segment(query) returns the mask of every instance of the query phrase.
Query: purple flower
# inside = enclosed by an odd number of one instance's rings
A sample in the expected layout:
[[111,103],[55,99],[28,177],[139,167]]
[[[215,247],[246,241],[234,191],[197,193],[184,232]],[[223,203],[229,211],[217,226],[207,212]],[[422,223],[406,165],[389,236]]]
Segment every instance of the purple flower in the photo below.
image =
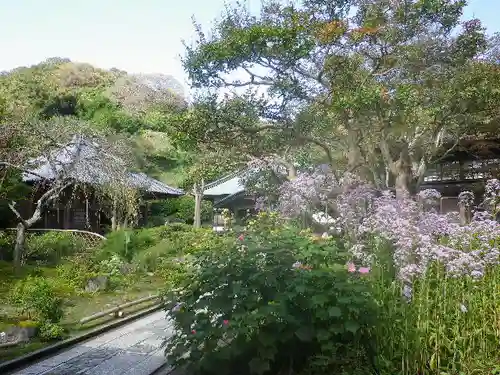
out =
[[[299,174],[297,178],[282,185],[280,190],[279,207],[282,214],[288,217],[300,217],[307,211],[312,217],[325,218],[325,224],[335,229],[346,238],[353,259],[367,269],[377,259],[376,246],[366,243],[366,238],[376,238],[378,242],[382,240],[391,243],[394,248],[392,252],[393,261],[398,273],[398,277],[409,285],[415,277],[423,275],[431,263],[438,262],[442,264],[447,272],[453,276],[467,275],[476,278],[481,277],[487,268],[500,263],[500,225],[487,213],[476,212],[471,223],[461,227],[455,214],[440,215],[434,210],[427,210],[424,204],[434,202],[441,196],[436,190],[425,190],[419,193],[419,202],[409,197],[396,199],[391,191],[378,192],[370,185],[349,174],[338,178],[328,171],[316,170]],[[487,182],[487,199],[499,206],[500,183],[496,179]],[[474,195],[470,192],[462,192],[459,197],[460,203],[470,207],[474,202]],[[354,263],[347,268],[353,273]]]

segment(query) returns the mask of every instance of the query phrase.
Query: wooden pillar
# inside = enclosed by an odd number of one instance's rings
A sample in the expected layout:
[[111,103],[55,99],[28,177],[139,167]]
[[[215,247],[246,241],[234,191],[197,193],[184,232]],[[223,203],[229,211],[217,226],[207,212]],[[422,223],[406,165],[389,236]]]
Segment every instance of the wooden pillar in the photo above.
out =
[[196,183],[194,186],[195,205],[194,220],[194,228],[200,228],[201,226],[201,205],[203,197],[204,186],[204,182],[202,178],[201,183]]

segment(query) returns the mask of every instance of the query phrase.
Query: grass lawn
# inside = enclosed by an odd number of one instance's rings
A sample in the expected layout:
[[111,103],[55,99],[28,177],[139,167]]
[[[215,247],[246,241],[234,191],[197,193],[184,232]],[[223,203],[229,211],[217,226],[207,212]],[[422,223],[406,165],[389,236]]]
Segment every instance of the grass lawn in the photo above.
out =
[[[163,288],[165,283],[160,277],[144,275],[132,275],[126,285],[111,291],[92,294],[72,294],[66,299],[64,307],[64,317],[61,324],[69,331],[70,335],[77,335],[114,319],[113,317],[107,316],[82,325],[78,324],[79,320],[92,314],[112,308],[123,303],[158,293]],[[23,272],[18,276],[14,275],[11,263],[0,262],[0,332],[17,322],[18,314],[15,308],[8,303],[8,297],[9,291],[16,281],[24,278],[32,272],[35,266],[27,265],[23,268]],[[51,344],[41,342],[37,340],[28,343],[9,348],[0,349],[0,362],[8,360]],[[40,271],[42,276],[50,278],[57,278],[56,267],[35,267]],[[129,315],[144,308],[153,302],[149,301],[129,308],[126,312]]]

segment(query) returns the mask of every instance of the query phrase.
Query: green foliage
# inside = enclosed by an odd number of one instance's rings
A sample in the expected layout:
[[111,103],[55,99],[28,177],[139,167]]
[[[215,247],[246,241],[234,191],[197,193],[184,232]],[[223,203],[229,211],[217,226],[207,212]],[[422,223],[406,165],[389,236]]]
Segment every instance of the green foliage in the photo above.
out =
[[117,254],[113,254],[110,259],[104,260],[100,262],[99,266],[99,270],[108,275],[113,277],[114,276],[122,276],[125,265],[124,261]]
[[12,257],[15,239],[13,232],[1,231],[0,232],[0,260],[8,261],[12,260]]
[[[178,199],[177,211],[175,217],[180,219],[186,222],[192,222],[194,217],[195,203],[194,197],[188,196],[184,196]],[[201,222],[207,222],[211,220],[213,212],[213,208],[211,202],[203,200],[201,204]]]
[[10,299],[13,305],[17,307],[22,315],[26,314],[30,319],[34,319],[41,322],[46,322],[57,323],[63,318],[62,300],[57,293],[56,290],[49,280],[42,277],[32,277],[30,276],[25,279],[18,281],[10,292]]
[[66,335],[66,333],[63,327],[57,324],[50,322],[45,322],[39,326],[39,334],[40,338],[44,341],[48,341],[59,340],[63,339]]
[[121,230],[113,232],[107,235],[107,239],[103,244],[99,252],[98,259],[104,260],[111,258],[112,255],[117,254],[122,260],[130,261],[137,252],[150,246],[157,242],[160,238],[155,227],[151,229],[148,229],[135,231],[129,230]]
[[79,292],[83,290],[87,281],[92,277],[97,276],[98,268],[91,256],[87,254],[78,254],[73,256],[67,261],[61,264],[56,267],[57,274],[57,278],[62,281],[62,283],[66,285],[72,293]]
[[413,374],[418,373],[441,374],[487,374],[497,364],[498,342],[500,336],[497,317],[499,312],[497,301],[499,297],[500,271],[497,266],[479,280],[449,277],[441,266],[435,265],[429,269],[426,277],[412,284],[411,303],[402,298],[403,285],[398,282],[388,283],[381,278],[373,281],[377,284],[376,298],[381,309],[381,317],[377,329],[378,345],[377,366],[384,374]]
[[348,274],[346,267],[347,255],[342,248],[342,243],[333,240],[318,242],[293,230],[281,227],[275,230],[248,234],[233,240],[231,247],[203,253],[194,257],[186,275],[166,297],[174,311],[176,334],[166,342],[168,356],[174,365],[187,366],[186,370],[193,374],[251,374],[304,373],[316,374],[335,373],[371,373],[370,330],[376,325],[377,309],[370,292],[370,286],[363,276]]
[[79,99],[77,106],[78,116],[91,122],[98,127],[111,129],[119,133],[135,134],[148,127],[140,118],[131,115],[122,110],[118,105],[114,103],[107,97],[101,93],[91,92],[93,93],[83,93]]
[[[176,225],[183,230],[171,230],[162,234],[163,239],[156,244],[138,253],[133,260],[139,267],[151,271],[158,270],[164,277],[169,278],[169,274],[175,270],[179,270],[178,264],[180,259],[190,255],[214,251],[214,249],[221,249],[227,246],[227,239],[217,234],[211,229],[202,228],[197,229],[187,226]],[[174,224],[172,228],[177,228]]]
[[192,109],[178,128],[178,139],[201,150],[219,148],[239,159],[266,156],[278,161],[284,154],[294,161],[303,158],[304,152],[317,163],[328,163],[337,169],[340,164],[385,188],[386,169],[391,173],[390,186],[397,181],[408,191],[421,180],[422,168],[417,173],[408,168],[403,171],[395,165],[426,165],[440,156],[446,139],[454,140],[465,135],[484,136],[484,127],[492,134],[498,129],[497,110],[500,100],[498,85],[500,76],[496,60],[493,64],[482,57],[498,48],[498,40],[488,43],[485,31],[478,19],[462,21],[461,16],[467,2],[461,0],[439,1],[407,1],[395,3],[383,0],[366,1],[344,0],[326,2],[322,0],[308,0],[299,4],[282,1],[263,2],[259,15],[252,15],[243,3],[237,2],[225,9],[210,31],[204,31],[196,24],[197,39],[187,48],[183,63],[194,88],[208,90],[248,88],[246,92],[225,95],[223,99],[215,94],[196,98]]
[[51,231],[41,235],[30,236],[27,240],[25,253],[25,257],[29,260],[41,261],[51,263],[55,263],[59,261],[64,257],[86,250],[84,241],[75,237],[71,233]]
[[[184,197],[166,199],[154,202],[151,206],[151,220],[158,225],[162,225],[171,220],[178,220],[185,223],[192,224],[194,217],[195,199],[191,196],[182,196]],[[212,219],[213,209],[211,202],[204,200],[203,199],[201,207],[201,218],[202,222],[208,222]]]
[[110,259],[113,255],[117,255],[124,261],[131,262],[135,255],[157,244],[163,239],[169,238],[170,236],[174,236],[179,232],[193,229],[189,226],[178,223],[164,226],[149,228],[134,230],[122,230],[113,232],[108,235],[107,239],[99,250],[97,256],[97,260],[103,260]]

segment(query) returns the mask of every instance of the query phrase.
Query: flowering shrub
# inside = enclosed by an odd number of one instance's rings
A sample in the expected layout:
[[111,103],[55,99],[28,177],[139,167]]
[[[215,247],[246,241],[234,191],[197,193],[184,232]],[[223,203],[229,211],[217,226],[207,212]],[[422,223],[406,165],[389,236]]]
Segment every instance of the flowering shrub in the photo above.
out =
[[339,373],[356,369],[360,373],[372,373],[369,333],[376,321],[376,307],[371,297],[366,268],[355,268],[351,273],[346,266],[348,255],[334,238],[315,240],[309,235],[291,229],[273,227],[273,229],[247,233],[239,238],[235,238],[232,248],[203,253],[192,260],[192,266],[186,276],[177,283],[175,291],[167,293],[166,299],[173,302],[168,306],[174,318],[175,334],[165,342],[168,358],[176,366],[186,366],[189,374],[260,374],[295,373],[302,371],[309,373]]
[[[329,231],[342,234],[353,262],[347,264],[348,272],[371,278],[377,303],[381,310],[374,334],[377,344],[377,373],[392,374],[448,374],[491,373],[498,362],[498,344],[500,337],[498,318],[500,311],[497,301],[500,297],[500,224],[494,220],[499,208],[500,184],[496,179],[486,183],[483,211],[474,210],[475,194],[467,191],[460,193],[459,200],[462,210],[472,210],[474,215],[467,224],[461,225],[455,214],[439,215],[436,210],[440,195],[436,190],[422,190],[416,199],[404,198],[397,200],[391,192],[378,192],[354,179],[321,178],[314,174],[303,174],[300,180],[287,183],[287,192],[281,196],[280,212],[290,218],[298,213],[290,208],[299,207],[310,211],[323,210],[328,214]],[[311,186],[315,186],[306,195],[301,192]],[[286,202],[293,197],[293,205]]]
[[[337,180],[332,173],[317,170],[310,173],[302,173],[296,180],[290,181],[283,186],[280,201],[281,214],[291,217],[298,214],[298,210],[310,210],[324,208],[332,218],[329,222],[331,230],[343,233],[347,241],[351,244],[352,256],[360,262],[367,263],[374,261],[374,248],[362,245],[375,234],[394,244],[393,262],[398,271],[400,279],[409,281],[415,276],[423,274],[431,262],[438,261],[444,264],[451,275],[470,275],[479,278],[488,266],[499,264],[500,227],[490,214],[477,212],[472,222],[465,226],[460,226],[452,217],[438,214],[434,208],[440,197],[440,193],[433,189],[420,191],[418,201],[408,198],[396,199],[391,192],[377,192],[369,185],[350,175]],[[485,198],[490,208],[495,208],[500,194],[500,183],[496,180],[490,180],[486,185]],[[474,202],[474,195],[470,192],[462,192],[459,197],[461,204],[470,208]]]

